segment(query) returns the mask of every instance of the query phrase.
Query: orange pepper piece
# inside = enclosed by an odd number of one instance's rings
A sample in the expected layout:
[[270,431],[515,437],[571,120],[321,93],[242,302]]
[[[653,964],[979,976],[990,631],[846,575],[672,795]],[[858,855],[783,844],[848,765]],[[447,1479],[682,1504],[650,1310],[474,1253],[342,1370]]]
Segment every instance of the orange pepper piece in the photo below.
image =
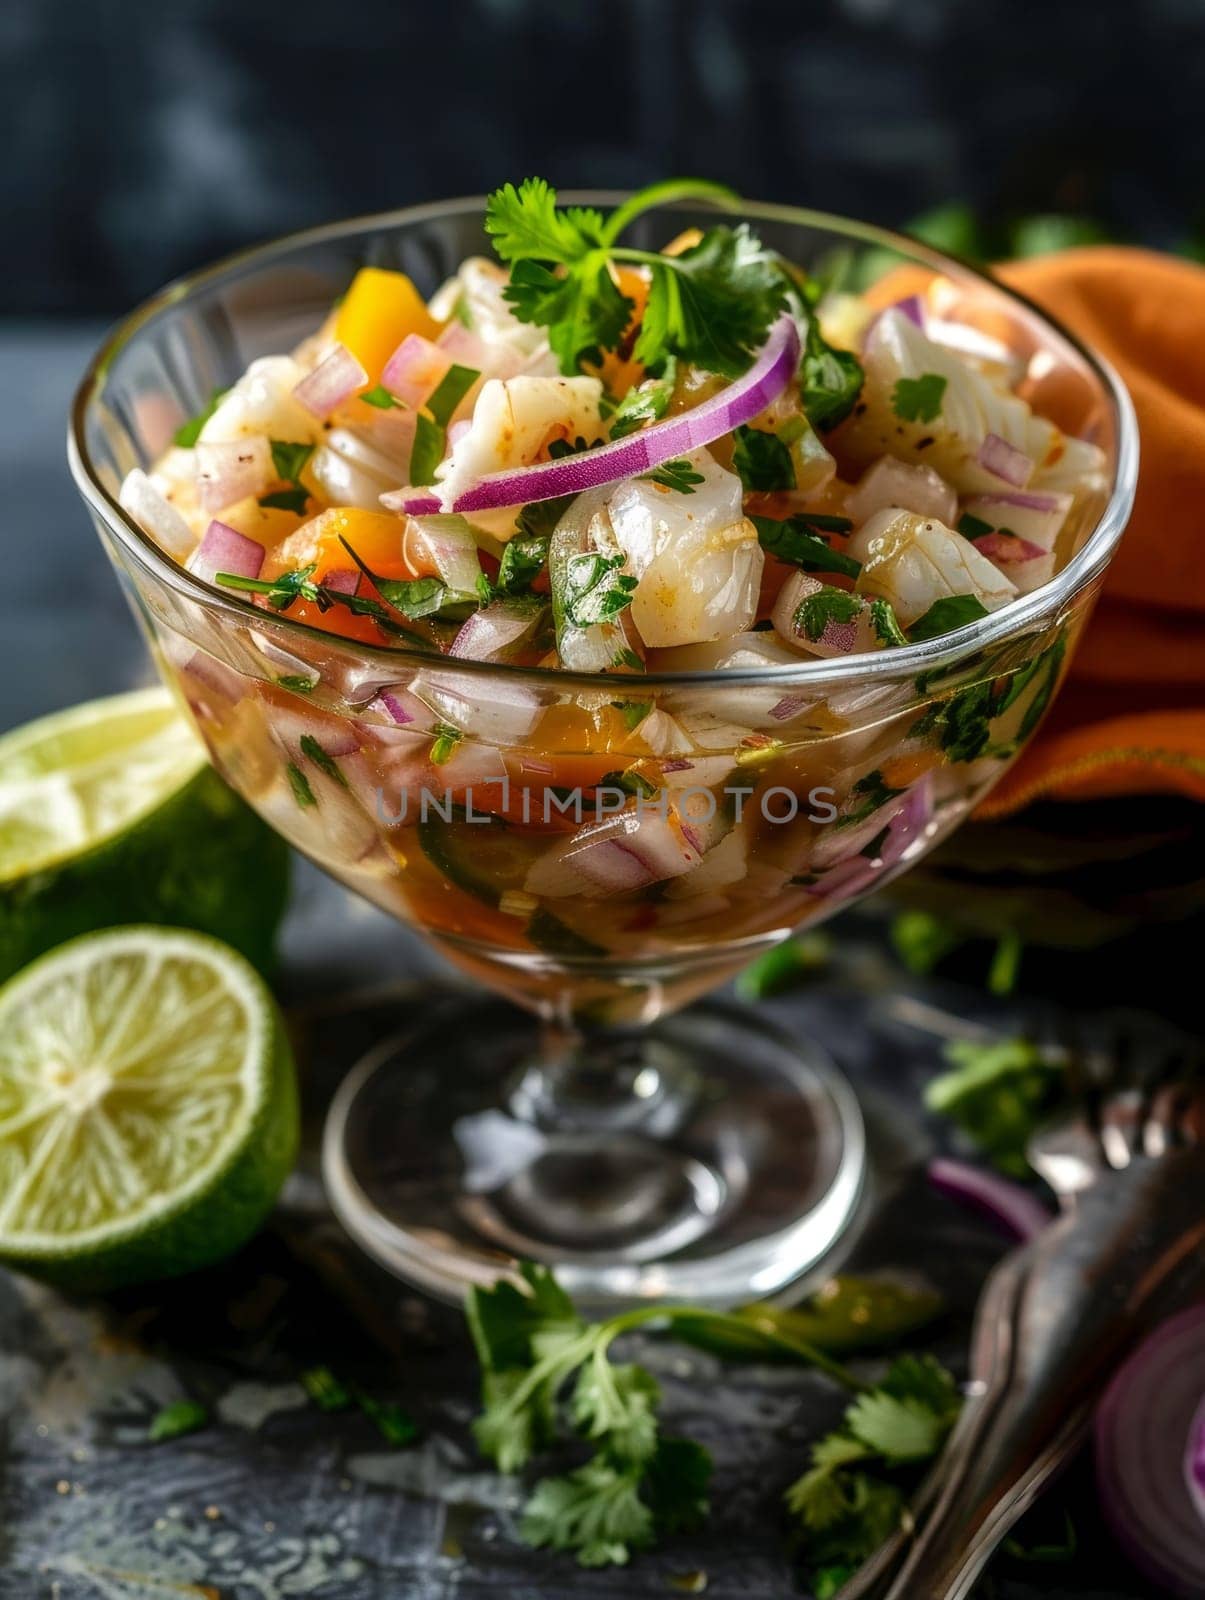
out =
[[415,333],[434,341],[442,326],[432,318],[422,297],[410,279],[403,273],[366,266],[358,272],[336,312],[335,336],[357,359],[364,368],[372,385],[378,383],[385,363],[407,335]]

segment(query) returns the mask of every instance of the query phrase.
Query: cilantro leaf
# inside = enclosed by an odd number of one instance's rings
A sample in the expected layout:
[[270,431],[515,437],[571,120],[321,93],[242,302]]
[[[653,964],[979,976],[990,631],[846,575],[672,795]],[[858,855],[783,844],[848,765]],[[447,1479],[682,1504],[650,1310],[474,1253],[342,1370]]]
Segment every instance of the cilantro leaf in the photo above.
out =
[[625,561],[624,555],[607,556],[594,552],[584,552],[571,556],[566,569],[564,596],[564,617],[573,626],[584,629],[601,622],[612,621],[631,603],[632,595],[637,586],[637,578],[619,572]]
[[712,1469],[710,1452],[690,1439],[665,1438],[660,1441],[647,1467],[642,1492],[652,1511],[657,1532],[672,1533],[688,1530],[701,1522],[709,1509],[707,1495]]
[[735,378],[745,371],[786,302],[786,283],[777,262],[743,223],[736,228],[718,227],[709,230],[698,243],[675,257],[648,257],[652,275],[648,299],[633,355],[647,366],[655,366],[669,354],[681,356],[708,371]]
[[271,492],[258,498],[257,504],[264,509],[279,509],[291,512],[297,515],[304,515],[310,496],[303,487],[294,487],[284,490]]
[[653,1376],[637,1365],[614,1365],[608,1359],[605,1347],[599,1345],[582,1368],[572,1396],[571,1412],[574,1423],[583,1435],[593,1440],[606,1439],[609,1449],[626,1459],[643,1463],[654,1453],[657,1441],[656,1407],[660,1398],[660,1388]]
[[286,770],[287,776],[294,799],[299,808],[306,809],[317,805],[317,801],[309,782],[304,773],[293,763],[288,763]]
[[495,582],[495,590],[500,595],[512,596],[530,593],[533,582],[547,566],[550,535],[524,536],[516,534],[505,546]]
[[956,525],[956,530],[970,541],[991,533],[994,529],[991,524],[969,513],[962,513]]
[[747,492],[771,492],[791,490],[796,487],[796,475],[789,448],[776,434],[744,425],[736,428],[733,464]]
[[653,1511],[639,1498],[641,1472],[638,1465],[619,1467],[598,1455],[570,1473],[541,1480],[525,1507],[520,1531],[524,1541],[533,1547],[575,1551],[582,1567],[626,1564],[632,1552],[651,1545],[654,1535]]
[[522,181],[519,186],[507,183],[489,195],[484,228],[492,236],[495,250],[504,261],[530,259],[569,262],[602,245],[604,223],[600,213],[590,208],[557,208],[556,192],[544,179],[533,177]]
[[807,572],[834,571],[856,579],[861,570],[861,563],[839,551],[833,550],[823,537],[820,529],[826,524],[840,524],[839,528],[831,531],[847,531],[851,524],[845,518],[816,518],[804,513],[780,521],[756,515],[751,516],[762,548],[784,562],[798,567]]
[[955,595],[941,597],[908,629],[908,636],[914,643],[935,638],[988,615],[987,610],[974,595]]
[[1019,1037],[983,1042],[967,1040],[951,1041],[944,1054],[952,1069],[931,1081],[925,1092],[925,1105],[933,1112],[949,1117],[989,1161],[1009,1175],[1024,1177],[1030,1173],[1025,1149],[1035,1129],[1057,1108],[1065,1091],[1065,1075],[1061,1064],[1048,1058],[1032,1040]]
[[686,458],[667,462],[647,473],[641,474],[641,478],[651,481],[669,490],[688,495],[695,492],[694,486],[705,481],[704,475],[695,470]]
[[180,1400],[164,1407],[155,1414],[147,1430],[147,1438],[153,1442],[161,1442],[177,1438],[200,1430],[206,1427],[209,1421],[208,1409],[201,1402],[190,1400]]
[[859,597],[836,588],[826,587],[802,600],[794,615],[794,627],[814,642],[820,639],[830,623],[840,624],[855,620],[861,612],[862,603]]
[[875,598],[870,603],[870,617],[877,638],[887,647],[902,646],[908,644],[908,638],[900,626],[893,607],[888,601],[882,598]]
[[667,412],[674,386],[673,357],[667,359],[667,366],[660,379],[647,381],[629,391],[612,413],[609,428],[610,438],[614,440],[624,437],[647,424],[660,420]]
[[173,435],[173,445],[182,448],[195,448],[205,424],[214,413],[229,390],[214,388],[204,408],[197,415],[180,425]]
[[385,410],[400,407],[401,403],[379,382],[375,387],[361,392],[357,397],[361,402],[375,408]]
[[826,431],[836,426],[852,411],[861,393],[865,376],[859,360],[850,352],[835,348],[826,343],[814,313],[808,321],[800,370],[800,392],[804,410],[813,427],[819,431]]
[[440,577],[426,576],[414,579],[397,579],[387,578],[373,572],[344,537],[340,536],[340,541],[358,568],[369,580],[388,606],[412,620],[434,615],[456,618],[463,616],[466,607],[475,606],[479,598],[477,594],[451,589]]
[[919,1401],[911,1398],[900,1399],[881,1390],[861,1397],[846,1412],[846,1426],[854,1437],[890,1464],[926,1460],[934,1453],[945,1431],[941,1416]]
[[550,344],[565,374],[577,373],[583,358],[597,364],[604,350],[617,346],[630,319],[634,303],[622,294],[609,270],[605,257],[583,261],[574,271],[560,277],[536,261],[520,260],[512,267],[510,282],[502,294],[520,321],[547,327]]
[[948,381],[946,377],[938,374],[927,373],[914,378],[899,378],[893,389],[891,403],[894,414],[902,420],[926,423],[932,422],[941,412],[942,402]]
[[269,441],[273,467],[279,479],[287,483],[299,485],[300,476],[312,456],[315,446],[311,444],[273,439]]
[[325,774],[344,788],[348,787],[347,779],[335,761],[312,734],[301,735],[299,746],[302,753]]

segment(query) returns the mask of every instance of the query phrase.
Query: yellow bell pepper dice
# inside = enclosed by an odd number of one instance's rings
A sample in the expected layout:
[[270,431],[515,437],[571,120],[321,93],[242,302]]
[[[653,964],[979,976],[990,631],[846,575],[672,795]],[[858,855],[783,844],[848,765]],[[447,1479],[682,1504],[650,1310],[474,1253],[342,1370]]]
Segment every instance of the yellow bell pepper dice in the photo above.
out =
[[372,384],[379,382],[382,369],[392,353],[408,334],[418,334],[432,340],[437,337],[442,326],[431,317],[423,299],[409,278],[403,273],[372,267],[366,267],[359,270],[337,311],[335,336],[362,364]]

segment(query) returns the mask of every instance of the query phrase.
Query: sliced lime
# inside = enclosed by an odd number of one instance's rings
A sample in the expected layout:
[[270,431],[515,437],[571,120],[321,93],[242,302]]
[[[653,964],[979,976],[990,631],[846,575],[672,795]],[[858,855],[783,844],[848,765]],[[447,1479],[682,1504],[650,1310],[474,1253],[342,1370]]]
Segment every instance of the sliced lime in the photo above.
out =
[[274,936],[287,892],[287,848],[207,767],[203,745],[167,690],[161,687],[91,702],[45,717],[0,738],[0,981],[37,955],[76,934],[120,923],[145,921],[195,927],[229,941],[263,970],[270,966]]
[[295,1076],[284,1029],[271,995],[253,968],[233,950],[202,934],[152,927],[129,927],[83,936],[46,955],[0,989],[0,1261],[76,1290],[95,1290],[178,1275],[228,1255],[250,1235],[266,1215],[295,1158],[298,1130]]

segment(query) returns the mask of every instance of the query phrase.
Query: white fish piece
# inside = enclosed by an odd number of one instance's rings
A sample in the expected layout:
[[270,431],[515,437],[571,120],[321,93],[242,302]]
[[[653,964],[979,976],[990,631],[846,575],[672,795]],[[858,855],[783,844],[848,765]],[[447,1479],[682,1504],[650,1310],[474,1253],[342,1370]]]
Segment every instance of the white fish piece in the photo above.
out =
[[952,489],[931,466],[912,465],[884,455],[869,468],[846,498],[844,509],[855,524],[861,524],[876,512],[890,507],[901,508],[952,526],[957,516],[957,497]]
[[233,442],[250,435],[264,435],[277,440],[296,443],[317,443],[324,436],[323,422],[311,414],[293,396],[292,390],[308,374],[301,364],[289,356],[270,356],[253,361],[245,373],[223,398],[201,429],[199,440],[206,443]]
[[538,325],[520,322],[502,295],[509,281],[509,271],[484,257],[469,257],[462,263],[455,276],[442,286],[430,303],[432,315],[444,320],[461,313],[468,326],[483,342],[489,353],[487,365],[491,371],[512,372],[520,370],[528,374],[554,376],[559,370],[545,334]]
[[[841,449],[859,464],[868,464],[885,453],[932,468],[961,494],[989,492],[1009,486],[979,463],[976,455],[990,433],[1031,459],[1035,473],[1048,462],[1063,457],[1068,440],[1049,420],[1034,415],[1028,404],[999,381],[976,370],[947,346],[930,339],[906,314],[890,309],[877,318],[868,336],[863,358],[866,380],[858,409],[841,430]],[[944,379],[939,412],[929,420],[911,420],[897,414],[894,403],[897,382],[928,376]]]
[[626,557],[625,571],[639,579],[631,607],[632,619],[644,643],[651,648],[666,648],[726,638],[748,629],[755,618],[764,558],[753,523],[743,515],[741,479],[718,465],[704,450],[688,458],[692,469],[703,477],[688,495],[640,477],[623,482],[607,503],[615,541]]
[[991,612],[1016,597],[1016,586],[962,536],[937,521],[890,508],[875,514],[849,539],[848,553],[863,564],[856,585],[857,591],[889,600],[902,627],[907,628],[924,615],[937,600],[957,595],[973,595]]
[[[525,375],[505,380],[491,379],[482,386],[468,430],[456,442],[449,457],[436,469],[436,488],[446,511],[463,491],[487,474],[532,465],[553,439],[594,441],[604,435],[600,416],[601,380],[590,377],[549,377]],[[513,527],[513,515],[506,512],[503,516]]]

